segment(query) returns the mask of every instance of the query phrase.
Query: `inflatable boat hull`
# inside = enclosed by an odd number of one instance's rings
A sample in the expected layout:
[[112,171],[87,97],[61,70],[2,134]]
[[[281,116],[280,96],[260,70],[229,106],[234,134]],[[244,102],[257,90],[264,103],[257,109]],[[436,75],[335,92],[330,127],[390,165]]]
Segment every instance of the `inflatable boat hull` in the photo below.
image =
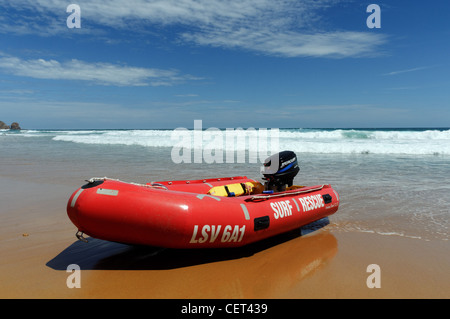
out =
[[208,195],[208,191],[211,187],[234,182],[243,183],[254,180],[239,176],[235,177],[190,181],[170,181],[141,185],[108,179],[92,181],[75,191],[68,201],[67,212],[70,219],[79,231],[92,237],[105,240],[130,244],[148,245],[171,248],[199,248],[232,247],[241,246],[292,230],[335,213],[339,205],[339,197],[336,191],[328,185],[322,185],[300,188],[280,193],[270,194],[249,195],[236,197],[223,197]]

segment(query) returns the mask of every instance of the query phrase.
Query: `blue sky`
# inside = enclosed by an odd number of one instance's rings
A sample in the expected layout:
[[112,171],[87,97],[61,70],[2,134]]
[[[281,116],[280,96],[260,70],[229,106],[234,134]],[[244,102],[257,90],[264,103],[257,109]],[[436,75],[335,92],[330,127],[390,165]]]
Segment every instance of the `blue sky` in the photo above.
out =
[[[204,127],[234,128],[239,127],[272,128],[295,127],[450,127],[450,40],[450,1],[425,1],[291,0],[206,0],[120,1],[0,0],[0,119],[8,124],[16,120],[25,128],[157,128],[192,127],[195,119],[201,119]],[[78,4],[81,10],[81,28],[68,28],[66,7],[71,3]],[[381,10],[381,28],[368,28],[366,7],[372,3],[378,4]]]

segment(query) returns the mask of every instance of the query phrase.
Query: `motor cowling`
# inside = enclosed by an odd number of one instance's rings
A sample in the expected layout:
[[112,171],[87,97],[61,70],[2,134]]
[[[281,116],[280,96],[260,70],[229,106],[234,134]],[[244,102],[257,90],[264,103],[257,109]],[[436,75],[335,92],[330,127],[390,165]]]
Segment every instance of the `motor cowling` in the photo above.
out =
[[269,157],[265,160],[262,172],[264,181],[266,179],[266,190],[283,191],[286,189],[286,185],[289,187],[293,185],[294,178],[300,170],[298,164],[297,157],[295,153],[291,151],[283,151],[273,155]]

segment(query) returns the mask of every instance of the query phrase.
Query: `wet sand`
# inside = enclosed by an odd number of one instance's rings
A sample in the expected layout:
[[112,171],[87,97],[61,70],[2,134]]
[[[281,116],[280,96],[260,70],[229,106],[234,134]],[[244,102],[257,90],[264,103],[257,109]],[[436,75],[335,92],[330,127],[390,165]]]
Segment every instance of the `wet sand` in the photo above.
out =
[[[445,240],[431,240],[346,231],[330,217],[328,225],[319,224],[315,229],[307,228],[238,249],[202,250],[174,250],[149,247],[135,247],[93,239],[85,244],[74,237],[76,230],[67,217],[65,209],[69,195],[80,185],[75,185],[72,177],[53,179],[40,177],[28,178],[17,173],[3,171],[0,188],[0,283],[0,298],[230,298],[281,298],[286,299],[309,298],[450,298],[450,243]],[[81,288],[68,288],[66,282],[69,274],[66,270],[69,264],[78,264],[81,269]],[[369,264],[378,264],[381,270],[381,288],[367,288],[366,281],[370,274],[366,270]]]

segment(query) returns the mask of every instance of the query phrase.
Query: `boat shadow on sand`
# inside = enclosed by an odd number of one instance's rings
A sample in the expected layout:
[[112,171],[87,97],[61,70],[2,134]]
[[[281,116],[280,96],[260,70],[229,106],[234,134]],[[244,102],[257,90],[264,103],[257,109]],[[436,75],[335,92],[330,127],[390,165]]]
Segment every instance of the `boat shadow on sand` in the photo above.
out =
[[256,254],[287,242],[296,241],[294,254],[309,254],[313,251],[322,250],[328,250],[337,251],[337,242],[334,236],[327,232],[323,233],[317,231],[330,223],[327,217],[292,231],[241,247],[234,248],[182,249],[171,249],[147,246],[135,246],[101,240],[93,238],[88,238],[88,243],[76,241],[52,259],[45,264],[52,269],[66,271],[69,265],[76,264],[83,270],[166,270],[222,261],[249,257]]

